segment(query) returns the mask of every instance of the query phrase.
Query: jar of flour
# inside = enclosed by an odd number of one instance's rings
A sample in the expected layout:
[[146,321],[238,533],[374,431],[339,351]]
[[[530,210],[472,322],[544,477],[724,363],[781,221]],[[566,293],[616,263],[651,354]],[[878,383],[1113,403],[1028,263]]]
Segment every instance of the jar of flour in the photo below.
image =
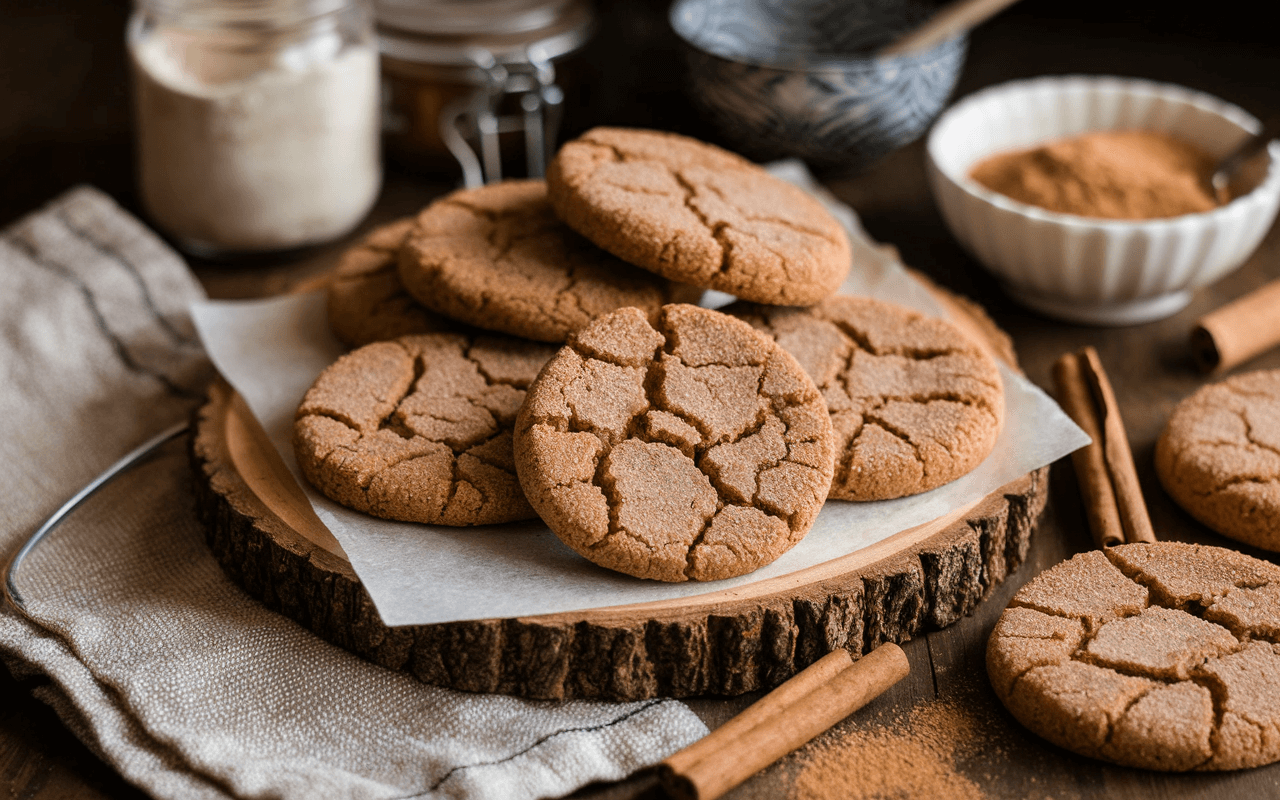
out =
[[140,192],[144,207],[157,227],[190,253],[213,257],[286,250],[333,240],[354,228],[372,206],[381,183],[378,57],[368,3],[359,0],[139,0],[126,33],[134,74]]

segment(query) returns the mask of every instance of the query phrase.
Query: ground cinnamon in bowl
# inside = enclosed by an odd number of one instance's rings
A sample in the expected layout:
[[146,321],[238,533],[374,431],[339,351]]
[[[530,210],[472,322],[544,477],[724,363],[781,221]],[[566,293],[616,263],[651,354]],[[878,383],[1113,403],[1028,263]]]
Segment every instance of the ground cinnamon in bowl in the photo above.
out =
[[1055,141],[1031,149],[999,154],[983,160],[971,169],[969,177],[987,188],[1021,202],[1053,211],[1087,217],[1115,219],[1154,219],[1208,211],[1218,206],[1205,183],[1214,166],[1213,158],[1195,146],[1164,133],[1137,130],[1095,132]]

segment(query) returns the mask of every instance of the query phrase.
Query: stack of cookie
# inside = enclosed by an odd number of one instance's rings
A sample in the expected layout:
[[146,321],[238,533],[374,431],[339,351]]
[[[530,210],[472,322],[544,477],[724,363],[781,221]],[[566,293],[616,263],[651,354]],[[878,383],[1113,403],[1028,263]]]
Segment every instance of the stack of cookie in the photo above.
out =
[[[1002,384],[993,359],[951,325],[880,301],[833,295],[850,268],[850,246],[841,225],[812,196],[732,154],[686,137],[646,131],[597,128],[563,147],[543,181],[510,181],[448,195],[411,219],[379,229],[346,254],[330,286],[330,320],[336,336],[355,349],[326,370],[306,394],[295,423],[295,452],[307,480],[338,503],[385,518],[444,525],[482,525],[539,516],[572,548],[599,565],[640,577],[669,581],[713,580],[747,573],[775,559],[806,535],[826,498],[877,500],[925,491],[966,474],[991,451],[1003,418]],[[690,305],[709,287],[743,298],[723,313]]]

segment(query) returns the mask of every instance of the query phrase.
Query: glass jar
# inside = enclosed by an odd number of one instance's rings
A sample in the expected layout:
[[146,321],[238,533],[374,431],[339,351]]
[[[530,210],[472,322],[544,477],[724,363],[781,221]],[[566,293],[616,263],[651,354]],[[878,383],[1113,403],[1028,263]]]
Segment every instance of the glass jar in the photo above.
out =
[[145,209],[156,226],[190,253],[213,257],[294,249],[335,239],[355,227],[374,203],[381,184],[378,59],[368,0],[138,0],[126,34],[133,69],[140,195]]
[[384,139],[389,155],[399,163],[422,170],[451,169],[460,164],[468,187],[500,179],[503,166],[522,154],[526,175],[540,177],[554,148],[566,85],[576,80],[572,63],[565,60],[586,43],[595,29],[595,16],[589,0],[375,0],[383,78],[382,108]]

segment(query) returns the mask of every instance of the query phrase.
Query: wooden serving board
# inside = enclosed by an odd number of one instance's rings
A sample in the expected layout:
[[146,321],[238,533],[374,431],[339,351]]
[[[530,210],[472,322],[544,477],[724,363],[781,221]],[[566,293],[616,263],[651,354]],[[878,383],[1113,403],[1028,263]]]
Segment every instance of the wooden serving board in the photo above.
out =
[[[839,646],[861,654],[886,641],[902,642],[924,630],[946,626],[967,614],[1023,560],[1047,496],[1047,467],[1028,474],[974,504],[852,554],[785,576],[689,598],[548,615],[390,628],[384,625],[336,539],[321,523],[243,400],[225,382],[217,381],[196,416],[189,450],[196,477],[197,506],[212,550],[226,572],[252,596],[337,645],[388,668],[406,671],[426,683],[470,691],[507,693],[529,698],[633,700],[661,696],[731,695],[770,688]],[[1013,364],[1010,342],[975,305],[931,287],[960,323],[1001,358]]]

